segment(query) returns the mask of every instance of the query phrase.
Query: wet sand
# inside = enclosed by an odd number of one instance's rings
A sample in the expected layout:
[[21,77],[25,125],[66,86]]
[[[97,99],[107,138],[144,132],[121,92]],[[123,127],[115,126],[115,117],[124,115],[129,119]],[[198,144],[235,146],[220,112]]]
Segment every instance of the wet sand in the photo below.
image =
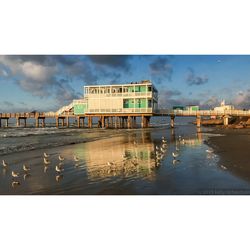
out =
[[208,144],[214,149],[215,153],[219,155],[220,159],[220,164],[224,166],[230,171],[232,171],[236,175],[246,180],[250,180],[250,129],[243,129],[239,130],[234,129],[216,128],[212,133],[224,135],[222,136],[209,137]]

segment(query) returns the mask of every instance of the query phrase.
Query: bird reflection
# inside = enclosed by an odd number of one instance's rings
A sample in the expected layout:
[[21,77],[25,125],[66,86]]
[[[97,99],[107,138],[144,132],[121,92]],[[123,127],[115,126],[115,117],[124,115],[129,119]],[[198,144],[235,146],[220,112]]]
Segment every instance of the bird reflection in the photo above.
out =
[[61,174],[57,175],[56,176],[56,181],[59,182],[63,179],[63,175]]
[[48,166],[46,164],[44,167],[44,173],[46,173],[48,169]]
[[11,183],[12,187],[13,188],[14,188],[20,185],[20,182],[18,181],[12,181],[12,185]]
[[27,173],[23,175],[23,177],[24,181],[32,176],[30,175],[32,174]]
[[5,168],[3,168],[2,171],[3,176],[5,176],[7,172],[7,169]]
[[173,159],[172,164],[174,165],[178,165],[176,164],[180,163],[180,160],[176,159]]

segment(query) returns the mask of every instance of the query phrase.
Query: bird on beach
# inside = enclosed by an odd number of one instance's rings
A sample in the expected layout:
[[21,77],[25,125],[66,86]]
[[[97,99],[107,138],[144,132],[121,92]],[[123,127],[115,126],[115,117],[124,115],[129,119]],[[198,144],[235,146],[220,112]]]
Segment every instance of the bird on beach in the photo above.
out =
[[75,154],[74,156],[74,161],[77,162],[79,161],[79,159]]
[[164,154],[166,151],[166,149],[162,147],[161,146],[160,151]]
[[11,174],[13,178],[18,178],[19,177],[19,173],[18,173],[14,171],[13,170]]
[[63,158],[60,154],[58,157],[58,158],[60,161],[64,161],[64,156]]
[[30,171],[30,167],[29,169],[24,163],[23,165],[23,169],[26,173]]
[[166,141],[165,137],[162,137],[162,142],[163,144],[167,144],[167,139]]
[[9,166],[8,165],[5,161],[6,160],[2,160],[2,164],[4,168],[5,166],[5,168]]
[[48,155],[45,151],[44,154],[43,154],[45,158],[48,158],[49,157],[49,153]]
[[113,166],[114,164],[114,162],[107,162],[108,167],[109,166]]
[[44,158],[44,163],[45,165],[49,165],[50,163],[50,161],[46,158]]
[[176,152],[172,152],[172,156],[175,158],[177,158],[179,155],[180,154]]
[[213,154],[213,150],[211,149],[207,149],[206,152],[211,154],[212,152]]
[[58,165],[55,167],[55,169],[57,173],[61,173],[63,171],[62,167],[61,169]]
[[223,170],[227,170],[227,167],[223,166],[225,165],[220,165],[220,166]]

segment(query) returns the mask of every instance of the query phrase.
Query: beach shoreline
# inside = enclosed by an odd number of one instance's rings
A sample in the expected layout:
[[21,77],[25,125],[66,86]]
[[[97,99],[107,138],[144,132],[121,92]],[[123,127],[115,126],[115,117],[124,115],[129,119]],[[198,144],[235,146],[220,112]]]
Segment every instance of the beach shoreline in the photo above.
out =
[[250,129],[247,128],[243,129],[236,129],[218,128],[218,127],[209,133],[213,134],[222,135],[220,136],[215,136],[211,135],[206,143],[214,149],[214,153],[218,155],[220,159],[219,164],[225,167],[230,171],[231,171],[236,175],[246,180],[250,180],[250,157],[249,153],[250,145]]

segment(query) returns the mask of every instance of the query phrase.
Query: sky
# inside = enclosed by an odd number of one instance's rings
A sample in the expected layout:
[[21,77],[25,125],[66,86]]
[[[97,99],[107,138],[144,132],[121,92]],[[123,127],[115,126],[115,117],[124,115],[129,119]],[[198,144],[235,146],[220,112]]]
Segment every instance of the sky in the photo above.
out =
[[6,55],[0,55],[0,112],[27,112],[35,110],[40,111],[57,111],[61,106],[69,104],[74,99],[83,98],[83,85],[122,83],[126,83],[134,81],[151,80],[159,92],[159,108],[170,108],[175,105],[198,105],[202,108],[209,109],[219,105],[224,98],[227,104],[231,104],[238,108],[250,109],[250,56],[236,55]]

